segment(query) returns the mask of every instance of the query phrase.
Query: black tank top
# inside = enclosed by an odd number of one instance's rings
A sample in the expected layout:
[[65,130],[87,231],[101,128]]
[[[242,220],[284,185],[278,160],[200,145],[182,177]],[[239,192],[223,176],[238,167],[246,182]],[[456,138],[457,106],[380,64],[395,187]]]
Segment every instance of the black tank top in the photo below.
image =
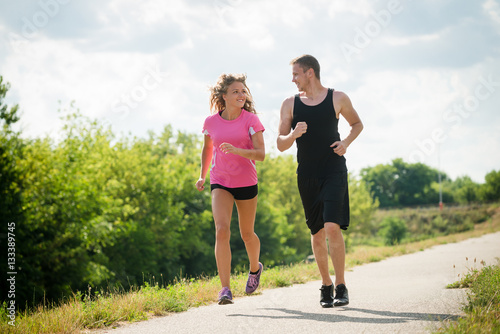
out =
[[298,122],[307,122],[307,132],[300,137],[296,139],[297,147],[297,159],[298,163],[297,174],[309,177],[324,177],[329,176],[332,172],[347,171],[346,162],[345,158],[336,154],[330,146],[333,142],[341,140],[338,130],[338,121],[333,103],[333,89],[329,89],[326,97],[320,104],[313,106],[308,106],[301,101],[299,94],[296,95],[294,101],[292,127],[293,129]]

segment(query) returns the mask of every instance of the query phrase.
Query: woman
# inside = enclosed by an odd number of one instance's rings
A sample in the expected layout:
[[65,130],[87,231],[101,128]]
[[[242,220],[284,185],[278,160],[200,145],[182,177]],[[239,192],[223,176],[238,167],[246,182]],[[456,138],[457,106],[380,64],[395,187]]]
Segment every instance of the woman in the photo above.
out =
[[218,295],[218,304],[233,304],[230,284],[231,262],[230,235],[230,224],[234,202],[238,212],[240,233],[245,245],[250,264],[250,272],[246,287],[246,293],[253,293],[258,287],[263,266],[259,261],[260,251],[260,241],[254,230],[254,226],[257,206],[258,182],[255,164],[255,160],[263,161],[265,157],[265,148],[263,134],[264,129],[255,112],[252,97],[246,83],[246,75],[221,74],[215,86],[210,88],[210,108],[212,115],[206,118],[203,128],[204,140],[201,157],[201,170],[200,177],[196,184],[198,190],[203,191],[207,171],[211,166],[210,177],[213,214],[216,230],[215,256],[222,287]]

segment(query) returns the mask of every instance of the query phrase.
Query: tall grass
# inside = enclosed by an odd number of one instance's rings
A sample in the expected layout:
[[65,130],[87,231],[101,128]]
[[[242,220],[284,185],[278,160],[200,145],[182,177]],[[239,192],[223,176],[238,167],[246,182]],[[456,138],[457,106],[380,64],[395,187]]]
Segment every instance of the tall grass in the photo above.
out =
[[[196,279],[179,279],[169,284],[152,281],[126,291],[114,289],[77,293],[60,304],[41,305],[16,314],[15,326],[9,326],[6,305],[0,308],[0,333],[77,333],[83,330],[111,327],[120,322],[135,322],[175,312],[181,312],[193,307],[214,303],[220,286],[219,278],[215,277],[200,277]],[[393,246],[374,246],[366,245],[352,246],[346,262],[346,269],[366,263],[379,261],[388,257],[417,252],[435,245],[456,242],[500,230],[500,209],[497,209],[496,215],[484,223],[474,225],[473,230],[448,236],[440,236],[425,240]],[[316,263],[298,263],[298,264],[269,268],[265,272],[261,279],[261,284],[257,294],[264,289],[288,286],[320,279]],[[246,272],[232,274],[231,280],[233,296],[237,298],[245,295],[244,288],[247,278]]]
[[[5,304],[0,313],[1,322],[0,327],[0,333],[77,333],[84,329],[93,329],[109,327],[121,321],[133,322],[147,319],[154,316],[160,316],[175,312],[181,312],[190,308],[213,303],[220,287],[219,278],[211,278],[201,277],[197,279],[181,279],[170,285],[162,286],[157,282],[152,286],[147,283],[139,288],[133,288],[127,292],[106,292],[100,291],[96,293],[89,291],[84,295],[78,293],[59,305],[41,305],[31,310],[17,315],[15,326],[9,325]],[[268,269],[262,277],[259,289],[266,289],[303,283],[320,278],[314,263],[279,267]],[[232,276],[232,291],[235,298],[245,295],[244,289],[247,278],[247,273],[239,273]]]
[[435,333],[457,334],[460,333],[500,333],[500,259],[497,265],[485,267],[479,270],[475,268],[471,269],[469,273],[459,281],[449,286],[449,288],[470,288],[467,296],[468,302],[464,307],[465,316],[457,321],[453,322],[444,323],[442,328]]

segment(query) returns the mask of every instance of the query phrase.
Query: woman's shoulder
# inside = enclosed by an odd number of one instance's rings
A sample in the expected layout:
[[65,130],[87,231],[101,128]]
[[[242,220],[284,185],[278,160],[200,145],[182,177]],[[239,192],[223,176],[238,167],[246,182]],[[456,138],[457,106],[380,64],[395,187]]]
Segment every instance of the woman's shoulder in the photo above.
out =
[[218,113],[213,113],[215,114],[212,114],[208,116],[205,118],[205,122],[209,122],[215,120],[217,120],[219,115]]
[[258,119],[258,115],[256,113],[248,111],[244,109],[243,108],[244,115],[246,118],[251,119]]

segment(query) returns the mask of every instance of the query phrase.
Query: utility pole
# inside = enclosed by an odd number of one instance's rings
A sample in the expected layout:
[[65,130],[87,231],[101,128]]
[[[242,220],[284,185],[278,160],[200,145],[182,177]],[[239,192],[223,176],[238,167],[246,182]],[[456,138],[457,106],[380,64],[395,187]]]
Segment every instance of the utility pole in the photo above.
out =
[[441,174],[440,155],[440,143],[437,144],[438,148],[438,171],[439,189],[439,208],[441,212],[443,208],[442,195],[442,189]]

